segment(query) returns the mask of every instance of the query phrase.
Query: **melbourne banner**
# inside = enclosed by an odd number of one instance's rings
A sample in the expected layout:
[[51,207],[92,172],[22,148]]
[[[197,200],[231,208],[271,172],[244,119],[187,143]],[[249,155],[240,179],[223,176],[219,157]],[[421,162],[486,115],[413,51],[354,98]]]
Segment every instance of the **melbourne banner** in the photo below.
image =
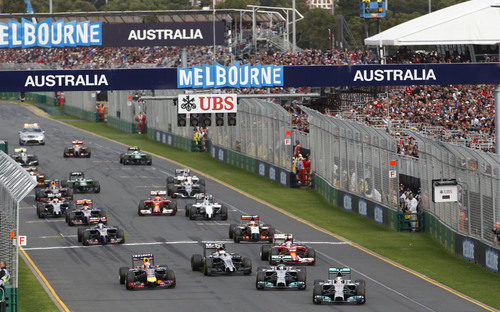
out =
[[462,84],[500,84],[500,63],[476,63],[472,64],[428,64],[406,65],[296,66],[270,66],[232,65],[227,67],[219,65],[195,67],[191,69],[175,68],[85,70],[6,71],[0,71],[0,91],[30,91],[95,90],[142,90],[188,88],[268,87],[278,86],[289,87],[368,86],[401,85],[421,85],[430,84],[439,85]]
[[[115,47],[128,46],[195,46],[212,45],[214,40],[213,22],[183,23],[138,23],[104,24],[100,22],[92,23],[88,21],[82,22],[71,21],[66,23],[63,19],[53,22],[50,18],[38,23],[25,19],[19,22],[10,19],[8,23],[0,23],[0,48],[21,48],[42,47],[47,48],[58,47],[93,46]],[[225,25],[223,21],[215,23],[215,44],[224,45],[224,31]]]

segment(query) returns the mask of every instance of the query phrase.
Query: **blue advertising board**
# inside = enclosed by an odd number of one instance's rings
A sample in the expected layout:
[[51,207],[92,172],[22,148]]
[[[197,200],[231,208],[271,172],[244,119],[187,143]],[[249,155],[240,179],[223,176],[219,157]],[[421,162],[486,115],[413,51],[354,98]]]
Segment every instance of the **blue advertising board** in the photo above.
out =
[[[439,85],[462,84],[500,84],[500,62],[465,64],[430,64],[408,65],[351,65],[329,66],[279,66],[269,67],[256,65],[250,66],[250,70],[242,70],[230,78],[230,66],[220,68],[220,79],[236,79],[230,83],[224,83],[224,87],[255,87],[257,82],[263,87],[283,86],[289,87],[366,86],[401,85],[415,85],[434,84]],[[17,71],[2,71],[0,77],[0,91],[31,91],[122,90],[160,89],[175,89],[195,86],[188,84],[194,82],[195,76],[189,77],[189,72],[184,80],[177,78],[178,68],[146,69],[69,70]],[[212,88],[214,80],[210,80],[202,68],[197,83],[199,88]],[[243,82],[254,81],[249,85]],[[258,68],[252,72],[251,68]],[[180,81],[186,82],[183,86]]]

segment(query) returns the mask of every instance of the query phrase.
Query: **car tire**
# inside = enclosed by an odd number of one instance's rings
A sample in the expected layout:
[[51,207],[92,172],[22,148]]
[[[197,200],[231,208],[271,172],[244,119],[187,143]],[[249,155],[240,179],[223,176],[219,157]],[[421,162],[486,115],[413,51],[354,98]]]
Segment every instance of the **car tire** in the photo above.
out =
[[240,228],[236,228],[233,233],[233,239],[235,243],[240,243],[242,234]]
[[117,229],[117,238],[122,238],[122,241],[118,244],[124,244],[125,242],[125,234],[123,229]]
[[300,269],[297,273],[297,281],[302,282],[304,282],[304,287],[297,288],[300,290],[305,290],[307,286],[307,279],[306,268],[304,267],[300,267]]
[[193,254],[191,258],[191,265],[192,271],[200,271],[201,267],[203,267],[203,256],[200,254]]
[[271,244],[273,241],[274,235],[276,231],[275,230],[273,227],[269,227],[268,234],[269,238],[268,239]]
[[85,230],[85,229],[80,227],[80,228],[77,229],[77,238],[78,242],[82,242],[83,234]]
[[250,258],[246,258],[246,257],[242,259],[242,263],[244,268],[245,268],[244,275],[250,275],[252,272],[252,262]]
[[226,221],[228,218],[228,210],[227,206],[221,206],[221,213],[222,217],[221,220]]
[[43,209],[42,205],[38,204],[37,205],[37,215],[39,218],[43,218],[44,217],[43,213]]
[[272,256],[275,255],[279,255],[279,250],[274,248],[271,248],[270,251],[268,260],[269,260],[270,265],[274,265],[275,264],[272,259]]
[[312,248],[308,248],[307,251],[307,257],[312,258],[314,258],[314,261],[309,265],[314,265],[316,262],[316,253],[314,249]]
[[85,231],[84,232],[82,236],[82,243],[84,246],[88,246],[89,232]]
[[69,226],[74,226],[73,219],[74,217],[74,213],[70,212],[67,215],[66,219]]
[[265,281],[265,276],[266,276],[265,272],[258,269],[256,276],[256,287],[258,290],[262,290],[266,288],[263,286],[259,286],[259,282],[261,281]]
[[322,295],[322,285],[318,284],[315,284],[313,290],[312,301],[313,299],[313,304],[320,304],[320,302],[318,302],[315,300],[315,296]]
[[174,271],[170,269],[167,269],[166,274],[165,273],[166,280],[172,280],[173,282],[173,283],[171,287],[175,287],[176,285],[176,277]]
[[229,238],[232,239],[233,239],[234,235],[234,231],[237,226],[236,224],[230,224],[229,231]]
[[138,214],[139,216],[143,216],[143,213],[142,215],[141,210],[144,210],[145,206],[145,202],[146,201],[142,200],[139,202],[138,209]]
[[360,284],[356,287],[356,295],[359,296],[363,296],[363,297],[362,301],[358,302],[358,304],[365,304],[366,302],[366,288],[365,281],[363,280],[356,280],[355,282]]
[[126,289],[129,290],[134,290],[134,287],[129,285],[129,283],[131,283],[135,282],[135,273],[133,271],[129,271],[127,274],[126,280],[125,281],[126,285]]
[[260,256],[261,260],[266,261],[268,262],[271,249],[271,245],[266,244],[261,246]]
[[191,220],[195,220],[196,216],[197,209],[195,208],[197,207],[191,206],[189,209],[189,219]]
[[127,277],[128,271],[129,273],[129,268],[127,267],[120,267],[119,270],[119,282],[121,285],[125,284],[125,281]]
[[94,181],[94,193],[100,193],[101,188],[100,187],[100,183],[98,181]]
[[211,271],[213,266],[213,259],[211,258],[206,258],[204,262],[203,271],[203,272],[205,276],[209,276],[211,275]]

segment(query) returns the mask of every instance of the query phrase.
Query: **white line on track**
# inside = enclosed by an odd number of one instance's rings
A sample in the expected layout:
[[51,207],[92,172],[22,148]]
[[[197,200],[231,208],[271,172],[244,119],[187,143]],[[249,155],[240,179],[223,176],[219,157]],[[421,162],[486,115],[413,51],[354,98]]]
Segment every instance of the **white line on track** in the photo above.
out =
[[[188,244],[195,244],[217,242],[224,242],[227,244],[233,244],[234,242],[229,239],[223,239],[221,240],[199,241],[190,240],[182,241],[170,241],[150,242],[146,242],[126,243],[122,245],[127,246],[134,246],[157,245],[165,245]],[[70,249],[80,248],[95,247],[103,247],[103,245],[88,246],[78,245],[74,245],[70,246],[62,246],[40,247],[32,247],[24,248],[24,250],[47,250]],[[348,243],[342,242],[298,242],[301,243],[313,244],[336,245],[342,245]],[[68,235],[64,237],[74,237],[77,235]],[[54,236],[50,236],[51,239]]]
[[344,267],[350,267],[352,271],[357,272],[358,274],[388,290],[389,290],[406,299],[416,304],[429,311],[437,312],[437,311],[423,304],[392,288],[386,285],[381,282],[374,279],[367,275],[340,261],[336,259],[331,257],[324,253],[317,250],[315,251],[322,256],[322,257],[327,258],[338,263],[339,264]]
[[30,223],[28,224],[35,223],[41,223],[50,222],[48,223],[57,222],[65,222],[65,220],[63,219],[56,219],[52,220],[46,219],[42,219],[40,220],[35,220],[25,221],[25,223]]

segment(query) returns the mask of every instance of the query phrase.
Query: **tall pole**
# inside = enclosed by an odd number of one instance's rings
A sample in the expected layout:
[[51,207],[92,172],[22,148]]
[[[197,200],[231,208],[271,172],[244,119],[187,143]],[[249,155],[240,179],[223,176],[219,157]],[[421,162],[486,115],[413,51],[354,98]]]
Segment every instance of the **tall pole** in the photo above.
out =
[[428,3],[428,10],[430,14],[431,12],[431,4],[432,0],[429,0]]
[[52,0],[49,0],[49,11],[52,15],[53,11],[53,5],[51,4],[53,4]]
[[256,12],[257,8],[252,8],[252,42],[253,48],[255,53],[257,53],[257,49],[256,44],[257,40],[256,39]]
[[216,3],[216,0],[213,0],[213,61],[216,61],[216,34],[215,27],[216,11],[215,7]]
[[296,51],[296,0],[292,0],[292,23],[293,41],[292,52],[295,53]]

